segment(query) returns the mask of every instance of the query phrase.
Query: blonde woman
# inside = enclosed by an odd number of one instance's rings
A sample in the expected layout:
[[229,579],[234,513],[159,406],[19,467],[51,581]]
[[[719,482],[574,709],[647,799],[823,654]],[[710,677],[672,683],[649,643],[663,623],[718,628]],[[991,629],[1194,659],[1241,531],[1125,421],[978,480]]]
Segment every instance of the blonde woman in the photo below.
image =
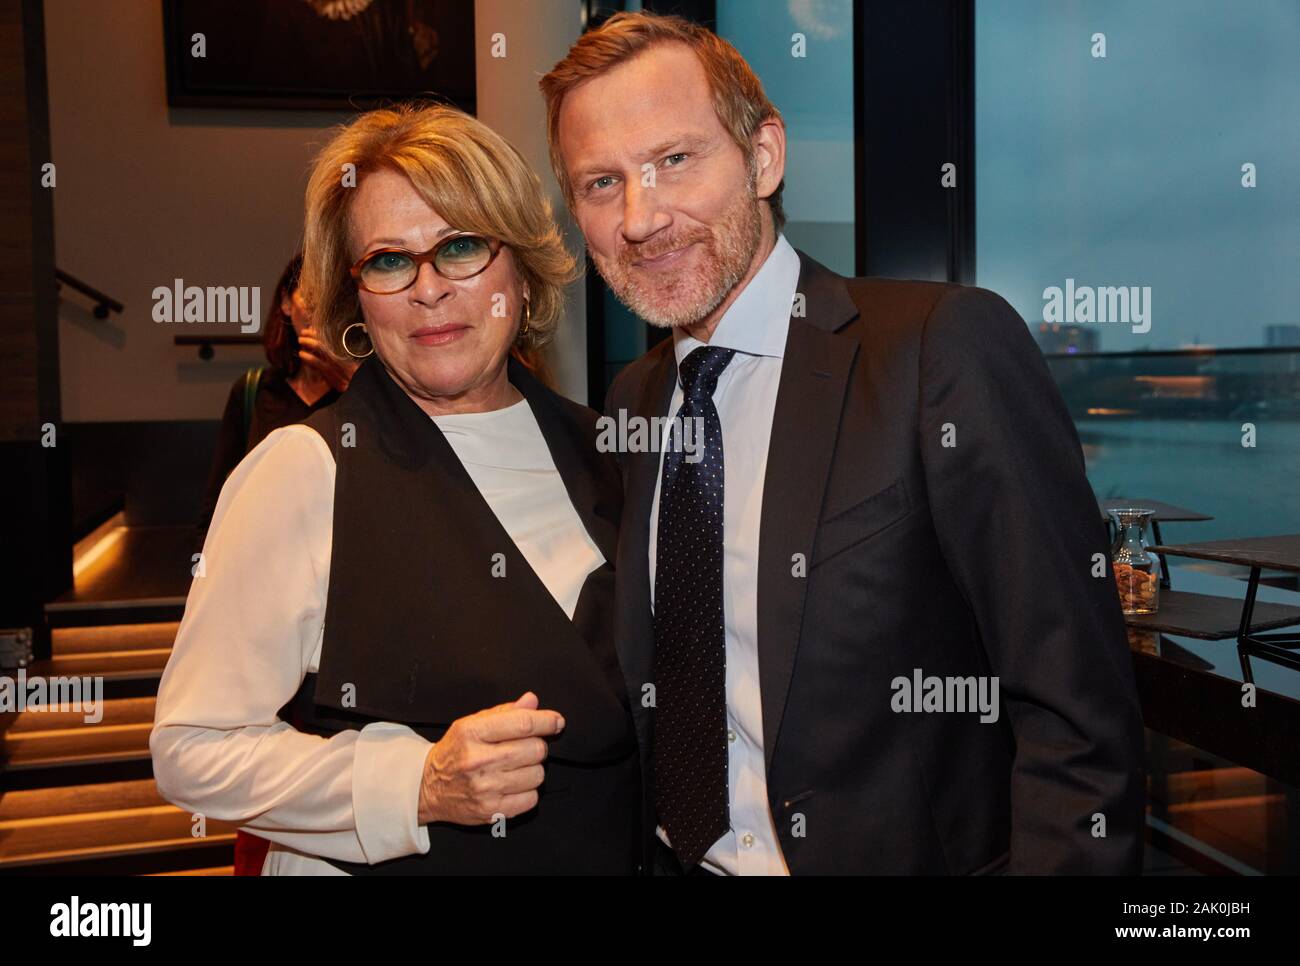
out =
[[335,136],[317,158],[307,192],[303,284],[323,340],[337,356],[364,359],[340,402],[266,437],[233,472],[221,493],[205,548],[205,576],[196,579],[160,690],[151,745],[158,786],[168,800],[213,819],[237,822],[272,842],[263,874],[635,873],[652,843],[629,698],[640,686],[624,679],[615,650],[612,571],[621,501],[618,467],[596,447],[596,413],[551,392],[520,361],[550,339],[562,314],[563,287],[575,274],[535,175],[508,143],[477,120],[448,107],[403,106],[365,114]]

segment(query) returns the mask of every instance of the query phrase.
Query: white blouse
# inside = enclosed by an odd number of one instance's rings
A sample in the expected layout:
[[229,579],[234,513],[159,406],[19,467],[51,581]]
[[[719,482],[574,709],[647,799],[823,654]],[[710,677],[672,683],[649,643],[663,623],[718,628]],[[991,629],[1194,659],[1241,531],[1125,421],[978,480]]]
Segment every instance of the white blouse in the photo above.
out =
[[[317,856],[370,864],[429,850],[428,830],[418,822],[419,794],[429,742],[406,725],[379,721],[326,738],[299,732],[276,714],[319,665],[329,576],[335,464],[326,442],[310,426],[294,425],[272,431],[232,472],[221,492],[171,656],[160,683],[150,744],[156,782],[163,797],[184,809],[217,821],[237,822],[272,843],[262,874],[346,874]],[[529,405],[525,400],[493,412],[432,417],[524,558],[571,619],[586,577],[605,562],[574,508]]]

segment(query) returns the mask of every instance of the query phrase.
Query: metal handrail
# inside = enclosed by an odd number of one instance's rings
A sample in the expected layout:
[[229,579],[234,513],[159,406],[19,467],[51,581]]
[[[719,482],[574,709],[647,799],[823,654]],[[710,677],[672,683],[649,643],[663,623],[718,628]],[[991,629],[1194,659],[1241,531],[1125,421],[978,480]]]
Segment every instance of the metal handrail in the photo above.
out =
[[94,300],[96,304],[92,311],[95,318],[106,319],[111,311],[121,313],[124,308],[122,303],[62,270],[55,268],[56,285],[60,283],[65,284]]

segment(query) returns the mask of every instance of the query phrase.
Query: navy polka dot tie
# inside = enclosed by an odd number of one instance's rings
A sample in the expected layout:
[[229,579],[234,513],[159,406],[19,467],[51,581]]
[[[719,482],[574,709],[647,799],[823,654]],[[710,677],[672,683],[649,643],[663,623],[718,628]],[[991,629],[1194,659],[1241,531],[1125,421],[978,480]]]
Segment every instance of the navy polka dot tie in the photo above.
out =
[[[734,356],[734,350],[705,346],[694,350],[680,363],[679,376],[684,398],[673,433],[678,441],[693,443],[690,449],[670,442],[664,455],[657,533],[654,599],[655,664],[654,785],[659,819],[683,867],[692,868],[729,828],[725,674],[726,656],[723,599],[723,527],[724,491],[723,442],[719,416],[712,398],[719,376]],[[702,440],[694,431],[703,422]]]

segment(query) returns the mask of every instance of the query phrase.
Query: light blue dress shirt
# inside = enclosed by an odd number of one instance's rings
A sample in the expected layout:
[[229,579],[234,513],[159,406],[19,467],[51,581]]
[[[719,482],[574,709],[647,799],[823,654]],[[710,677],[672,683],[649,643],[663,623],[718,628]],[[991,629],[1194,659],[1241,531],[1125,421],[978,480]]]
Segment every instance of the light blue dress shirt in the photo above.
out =
[[[708,344],[736,350],[735,356],[719,378],[713,397],[722,428],[724,458],[723,593],[726,651],[726,690],[731,830],[710,848],[701,866],[720,874],[788,874],[767,797],[757,642],[758,555],[763,490],[772,425],[792,306],[800,270],[799,256],[781,234],[772,251],[720,321]],[[665,424],[649,531],[649,564],[652,606],[662,464],[671,419]],[[694,349],[706,344],[674,328],[674,352],[678,365]],[[674,417],[684,400],[680,383],[675,385],[668,413]]]

